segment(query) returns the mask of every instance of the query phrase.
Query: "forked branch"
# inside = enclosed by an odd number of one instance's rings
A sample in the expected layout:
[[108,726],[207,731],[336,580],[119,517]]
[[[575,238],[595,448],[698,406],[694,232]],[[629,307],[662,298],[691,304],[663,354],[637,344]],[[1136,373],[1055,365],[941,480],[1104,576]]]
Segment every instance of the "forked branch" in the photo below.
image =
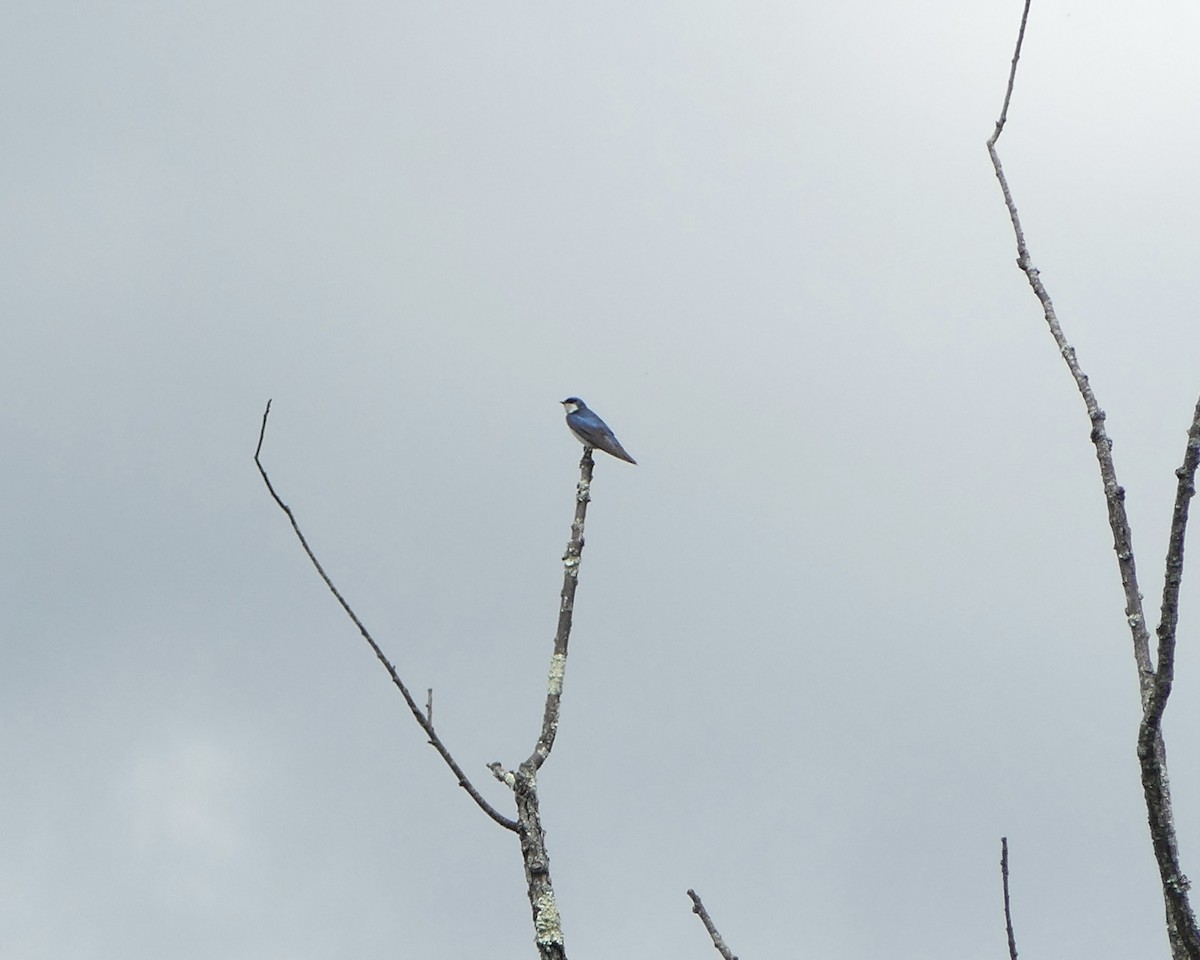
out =
[[499,813],[478,792],[438,736],[433,725],[433,690],[428,690],[424,711],[415,700],[394,667],[321,565],[307,541],[293,513],[277,493],[260,459],[271,404],[269,400],[263,415],[254,461],[272,498],[287,517],[300,544],[328,589],[360,632],[400,692],[418,724],[469,795],[489,817],[519,837],[535,931],[535,940],[541,960],[566,960],[561,924],[551,879],[544,830],[541,824],[536,774],[551,753],[558,727],[562,692],[584,534],[594,464],[591,447],[584,448],[570,538],[563,558],[564,578],[542,725],[535,745],[529,757],[515,770],[505,770],[500,763],[488,764],[495,777],[513,790],[518,814],[516,821]]
[[1085,404],[1091,425],[1090,437],[1096,451],[1125,599],[1125,615],[1131,632],[1143,714],[1138,734],[1138,757],[1153,846],[1163,891],[1168,934],[1174,960],[1200,960],[1200,934],[1187,894],[1189,882],[1180,869],[1161,723],[1173,680],[1179,591],[1189,502],[1194,493],[1194,478],[1200,458],[1200,402],[1193,418],[1183,465],[1176,472],[1178,483],[1167,555],[1162,607],[1155,656],[1151,661],[1149,634],[1137,578],[1130,527],[1124,503],[1125,491],[1118,483],[1103,412],[1058,321],[1051,299],[1031,260],[1017,210],[995,146],[1005,127],[1031,4],[1026,0],[1000,116],[987,146],[1015,234],[1019,265],[1042,307],[1046,323]]

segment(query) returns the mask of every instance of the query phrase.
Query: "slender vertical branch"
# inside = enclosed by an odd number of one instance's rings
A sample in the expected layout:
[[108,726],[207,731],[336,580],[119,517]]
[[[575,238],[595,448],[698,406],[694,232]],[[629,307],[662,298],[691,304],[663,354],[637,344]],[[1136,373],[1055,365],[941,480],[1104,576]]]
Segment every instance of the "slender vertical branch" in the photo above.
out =
[[511,787],[517,802],[517,833],[521,839],[521,853],[533,916],[534,936],[540,960],[566,960],[566,949],[563,942],[563,927],[550,875],[550,855],[546,850],[546,831],[541,825],[541,813],[538,801],[538,771],[549,755],[558,732],[558,717],[563,698],[563,681],[566,671],[566,650],[571,639],[571,624],[575,611],[575,590],[580,580],[580,561],[583,555],[583,527],[588,515],[588,504],[592,498],[592,473],[595,466],[590,446],[584,446],[580,469],[580,481],[575,489],[575,514],[563,559],[563,587],[558,606],[558,628],[554,633],[554,651],[550,659],[550,676],[546,685],[546,704],[541,720],[541,731],[532,753],[516,770],[505,770],[499,762],[490,764],[495,777]]
[[1188,435],[1188,440],[1183,463],[1176,471],[1177,491],[1174,505],[1165,566],[1163,595],[1159,625],[1156,631],[1158,641],[1155,680],[1148,713],[1160,719],[1170,693],[1174,675],[1174,660],[1179,598],[1183,570],[1185,537],[1189,514],[1190,502],[1195,493],[1195,477],[1200,461],[1200,402],[1198,400]]
[[414,718],[428,736],[430,745],[434,747],[456,777],[458,783],[490,818],[507,829],[514,831],[518,829],[518,823],[498,812],[481,795],[452,756],[435,731],[432,722],[432,692],[430,696],[428,716],[424,713],[407,688],[395,668],[354,611],[331,580],[308,543],[292,511],[276,491],[260,459],[271,404],[268,400],[263,416],[254,461],[271,496],[287,517],[295,534],[308,558],[329,590],[365,640],[403,697]]
[[1018,955],[1016,946],[1011,912],[1009,882],[1008,849],[1007,838],[1002,837],[1001,842],[1002,846],[1001,865],[1004,910],[1008,947],[1010,960],[1017,960]]
[[570,538],[563,557],[564,575],[560,598],[560,607],[548,680],[548,687],[541,731],[535,747],[526,762],[535,771],[541,767],[551,752],[556,736],[559,718],[563,683],[573,618],[574,602],[584,541],[584,531],[594,466],[593,449],[585,446],[580,465],[580,478],[577,485],[575,509]]
[[541,822],[537,786],[538,771],[549,756],[556,738],[581,555],[584,544],[584,531],[594,465],[591,447],[585,447],[580,464],[580,479],[577,486],[576,503],[569,541],[563,557],[564,575],[558,620],[549,672],[547,694],[541,731],[531,755],[514,771],[503,772],[498,765],[493,765],[493,772],[513,788],[517,804],[520,842],[535,930],[535,939],[541,960],[565,960],[566,955],[560,917],[550,874],[545,832]]
[[1200,934],[1188,895],[1190,883],[1180,867],[1169,782],[1165,742],[1162,733],[1162,719],[1173,685],[1179,593],[1183,570],[1184,546],[1190,501],[1195,493],[1195,476],[1200,460],[1200,404],[1198,400],[1190,429],[1183,464],[1176,472],[1177,487],[1165,566],[1163,597],[1159,625],[1156,631],[1158,641],[1154,682],[1146,701],[1138,737],[1138,756],[1153,848],[1160,872],[1166,905],[1167,927],[1174,957],[1200,959]]
[[699,916],[715,947],[724,960],[738,960],[726,944],[712,921],[699,896],[694,890],[688,889],[687,894],[693,902],[693,912]]
[[1155,660],[1151,660],[1149,634],[1137,578],[1131,531],[1124,502],[1125,492],[1118,482],[1112,455],[1112,443],[1105,432],[1105,416],[1057,319],[1051,298],[1031,261],[1018,213],[995,146],[1006,124],[1031,1],[1026,0],[1001,113],[987,146],[1013,227],[1017,246],[1017,260],[1041,306],[1049,329],[1085,404],[1091,425],[1090,437],[1096,451],[1125,600],[1125,615],[1131,631],[1143,714],[1139,729],[1137,750],[1153,848],[1163,890],[1167,929],[1174,960],[1200,960],[1200,933],[1187,894],[1189,882],[1180,868],[1161,722],[1173,679],[1178,600],[1189,501],[1194,493],[1194,478],[1200,456],[1200,403],[1193,420],[1183,467],[1176,472],[1179,481],[1168,548],[1162,610]]

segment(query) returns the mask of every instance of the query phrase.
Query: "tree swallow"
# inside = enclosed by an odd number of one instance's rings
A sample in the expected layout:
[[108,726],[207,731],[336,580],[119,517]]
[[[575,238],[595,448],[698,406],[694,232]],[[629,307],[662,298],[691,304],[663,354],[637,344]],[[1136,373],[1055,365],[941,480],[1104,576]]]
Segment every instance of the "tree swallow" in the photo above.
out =
[[576,397],[569,397],[561,402],[565,409],[567,425],[576,438],[586,447],[599,449],[617,458],[633,464],[637,463],[624,449],[604,421],[588,408],[582,399]]

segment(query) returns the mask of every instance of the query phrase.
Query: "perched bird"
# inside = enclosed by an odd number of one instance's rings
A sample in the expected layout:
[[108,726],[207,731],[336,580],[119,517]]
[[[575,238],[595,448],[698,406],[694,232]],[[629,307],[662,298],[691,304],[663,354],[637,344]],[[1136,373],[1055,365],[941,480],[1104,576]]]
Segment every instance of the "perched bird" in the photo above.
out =
[[583,400],[577,397],[569,397],[561,402],[565,408],[567,425],[576,438],[586,447],[599,449],[617,458],[633,464],[637,463],[624,449],[604,421],[586,406]]

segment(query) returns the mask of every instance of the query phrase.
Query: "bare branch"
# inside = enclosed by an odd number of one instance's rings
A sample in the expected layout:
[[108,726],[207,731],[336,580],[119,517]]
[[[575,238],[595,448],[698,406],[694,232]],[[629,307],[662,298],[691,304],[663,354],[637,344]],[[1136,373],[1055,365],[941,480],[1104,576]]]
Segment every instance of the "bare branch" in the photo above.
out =
[[493,773],[513,789],[518,811],[520,844],[535,933],[535,943],[541,960],[566,960],[566,954],[561,919],[550,874],[550,864],[544,829],[541,822],[537,784],[537,772],[530,761],[525,761],[516,772],[503,774],[493,765]]
[[994,134],[988,143],[993,145],[998,139],[1006,123],[1008,108],[1010,104],[1014,87],[1017,68],[1023,43],[1031,4],[1031,0],[1025,0],[1018,36],[1013,55],[1004,99],[1001,112],[996,124]]
[[1183,571],[1185,535],[1188,519],[1190,502],[1195,493],[1195,476],[1200,460],[1200,401],[1198,401],[1188,435],[1188,442],[1183,463],[1176,473],[1178,483],[1169,538],[1164,577],[1164,586],[1159,625],[1156,632],[1158,640],[1155,682],[1149,713],[1161,719],[1173,683],[1174,661],[1179,595]]
[[1004,909],[1009,955],[1011,960],[1017,960],[1018,955],[1016,946],[1010,906],[1008,854],[1007,838],[1002,837],[1001,841],[1002,847],[1001,866]]
[[584,540],[584,529],[594,466],[592,448],[585,446],[580,465],[580,478],[577,485],[575,510],[569,541],[563,558],[564,578],[560,598],[560,610],[549,672],[547,694],[541,731],[532,753],[526,762],[535,771],[540,768],[550,754],[556,735],[559,720],[561,696],[573,616],[574,601]]
[[1125,492],[1117,480],[1110,441],[1104,427],[1105,416],[1061,328],[1050,297],[1032,263],[1013,198],[995,146],[1005,126],[1031,1],[1026,0],[1001,113],[987,146],[1014,230],[1018,255],[1017,262],[1041,304],[1046,323],[1084,401],[1091,424],[1090,438],[1096,450],[1125,599],[1125,615],[1131,632],[1143,714],[1139,729],[1137,750],[1152,842],[1163,890],[1168,935],[1174,960],[1200,960],[1200,933],[1187,895],[1189,882],[1180,868],[1161,723],[1173,678],[1179,588],[1189,501],[1194,492],[1194,478],[1200,456],[1200,403],[1194,417],[1184,464],[1176,473],[1179,480],[1167,556],[1167,565],[1155,663],[1151,663],[1149,634],[1137,578],[1130,527],[1124,503]]
[[322,580],[359,631],[403,697],[413,716],[428,736],[430,745],[434,747],[455,775],[459,784],[488,816],[503,827],[514,832],[518,830],[517,822],[499,813],[480,794],[451,755],[434,730],[431,718],[425,715],[401,679],[397,671],[329,577],[309,545],[292,511],[282,500],[273,486],[260,458],[271,404],[269,399],[263,415],[254,461],[271,496],[287,517],[298,540]]
[[699,916],[709,935],[715,947],[724,960],[737,960],[737,958],[728,947],[714,925],[698,894],[690,888],[687,893],[693,902],[693,912]]
[[1146,700],[1138,738],[1138,753],[1152,843],[1163,887],[1168,931],[1174,958],[1200,958],[1200,935],[1188,895],[1190,883],[1182,871],[1179,859],[1168,775],[1165,742],[1162,735],[1162,720],[1173,682],[1179,592],[1183,569],[1184,545],[1190,500],[1195,493],[1194,478],[1200,459],[1200,406],[1198,402],[1189,432],[1183,465],[1176,472],[1178,483],[1167,553],[1160,624],[1157,629],[1158,642],[1154,683]]
[[1149,650],[1149,637],[1137,577],[1130,528],[1124,505],[1125,491],[1118,483],[1111,451],[1112,443],[1105,431],[1105,416],[1076,357],[1076,352],[1066,339],[1056,315],[1050,296],[1040,279],[1040,272],[1032,263],[1015,204],[996,149],[996,144],[1005,124],[1031,0],[1026,0],[1022,21],[1002,110],[994,133],[987,146],[1013,226],[1017,244],[1017,265],[1025,274],[1032,290],[1042,306],[1047,325],[1084,401],[1092,428],[1090,438],[1096,450],[1126,603],[1125,614],[1131,630],[1143,704],[1148,697],[1154,679]]
[[505,770],[498,762],[489,765],[495,777],[513,789],[518,811],[518,831],[535,931],[535,942],[542,960],[566,960],[563,933],[551,877],[544,829],[541,822],[537,782],[538,771],[549,756],[556,738],[581,555],[584,544],[584,529],[594,467],[592,448],[585,446],[580,465],[580,476],[576,493],[576,503],[569,541],[563,558],[564,576],[558,621],[549,671],[547,694],[541,730],[531,755],[514,771]]

